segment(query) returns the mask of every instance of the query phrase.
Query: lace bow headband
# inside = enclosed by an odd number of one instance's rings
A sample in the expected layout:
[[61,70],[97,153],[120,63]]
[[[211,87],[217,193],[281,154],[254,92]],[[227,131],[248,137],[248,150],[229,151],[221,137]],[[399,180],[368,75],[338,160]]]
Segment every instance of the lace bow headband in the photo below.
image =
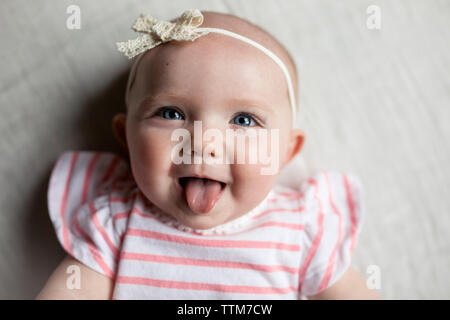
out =
[[[116,43],[119,51],[124,53],[130,59],[139,55],[134,65],[137,65],[138,61],[143,55],[140,54],[157,46],[163,43],[174,40],[179,41],[193,41],[198,38],[209,33],[218,33],[238,39],[247,43],[259,49],[273,60],[281,69],[286,79],[287,83],[292,114],[293,128],[296,124],[296,103],[290,75],[284,63],[274,53],[258,43],[248,38],[224,29],[216,28],[198,28],[203,22],[203,16],[199,9],[189,9],[184,12],[173,22],[160,20],[142,13],[131,28],[135,31],[144,34],[135,39]],[[126,93],[126,100],[128,104],[128,94],[130,83],[128,83]]]

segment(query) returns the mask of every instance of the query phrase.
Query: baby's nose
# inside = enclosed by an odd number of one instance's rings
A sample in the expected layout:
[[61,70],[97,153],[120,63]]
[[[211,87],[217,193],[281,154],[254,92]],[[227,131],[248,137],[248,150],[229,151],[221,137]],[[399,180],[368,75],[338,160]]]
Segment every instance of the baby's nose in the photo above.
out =
[[193,137],[192,141],[191,154],[194,158],[194,163],[198,163],[198,159],[215,158],[216,158],[217,154],[217,149],[223,147],[219,142],[217,138],[209,139],[204,133],[202,137]]
[[221,154],[223,154],[224,143],[225,141],[224,132],[223,128],[219,128],[215,127],[212,121],[207,122],[203,121],[194,121],[194,126],[191,137],[191,154],[194,158],[194,162],[197,163],[198,159],[201,158],[207,162],[207,158],[212,159],[216,162],[220,161]]
[[208,151],[205,147],[200,153],[196,148],[193,148],[191,153],[194,157],[196,156],[200,156],[200,158],[203,154],[208,155],[215,158],[216,154],[214,150],[215,149],[209,150]]

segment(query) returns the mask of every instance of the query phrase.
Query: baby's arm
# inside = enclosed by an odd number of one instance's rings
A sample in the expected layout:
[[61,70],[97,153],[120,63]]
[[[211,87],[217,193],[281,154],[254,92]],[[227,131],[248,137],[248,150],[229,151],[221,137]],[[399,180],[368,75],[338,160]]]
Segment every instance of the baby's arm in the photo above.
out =
[[308,299],[313,300],[375,300],[380,298],[376,290],[369,289],[366,284],[363,278],[350,266],[347,270],[333,285],[316,295],[308,297]]
[[[70,256],[68,254],[55,270],[41,291],[36,298],[38,300],[71,300],[69,299],[86,300],[90,299],[97,300],[104,300],[111,299],[114,284],[113,280],[101,274],[86,266]],[[80,289],[71,289],[67,287],[66,283],[71,274],[66,272],[68,267],[72,265],[75,265],[79,267],[80,273]]]

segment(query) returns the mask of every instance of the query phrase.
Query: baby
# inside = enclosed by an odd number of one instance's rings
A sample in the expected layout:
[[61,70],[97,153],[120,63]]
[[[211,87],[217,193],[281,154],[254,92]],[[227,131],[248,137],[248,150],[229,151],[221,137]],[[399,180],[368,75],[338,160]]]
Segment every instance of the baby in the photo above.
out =
[[[128,150],[129,161],[111,153],[69,150],[60,156],[51,174],[48,193],[49,212],[59,240],[68,255],[54,272],[37,298],[44,299],[377,299],[377,295],[350,266],[351,256],[363,219],[361,186],[357,177],[337,172],[320,172],[303,182],[298,190],[277,185],[276,180],[283,167],[300,152],[305,134],[295,126],[298,79],[295,63],[286,49],[266,31],[238,17],[212,12],[189,10],[178,18],[168,22],[142,15],[133,28],[146,34],[138,39],[119,44],[119,49],[131,57],[137,56],[130,71],[126,94],[126,114],[117,114],[112,121],[117,140]],[[69,284],[74,278],[66,270],[79,270],[81,283]]]

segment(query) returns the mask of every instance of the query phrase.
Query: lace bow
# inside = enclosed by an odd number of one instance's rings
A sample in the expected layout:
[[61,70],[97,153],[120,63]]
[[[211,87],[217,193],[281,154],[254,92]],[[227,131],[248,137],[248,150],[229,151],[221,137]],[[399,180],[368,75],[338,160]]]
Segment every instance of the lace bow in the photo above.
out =
[[185,40],[189,40],[193,41],[199,37],[209,32],[207,30],[197,29],[203,22],[203,14],[197,9],[189,9],[182,13],[174,22],[166,21],[162,21],[142,13],[131,28],[137,32],[143,33],[143,35],[135,39],[116,43],[119,51],[122,52],[130,59],[141,53],[153,48],[163,43],[173,40],[181,41]]

